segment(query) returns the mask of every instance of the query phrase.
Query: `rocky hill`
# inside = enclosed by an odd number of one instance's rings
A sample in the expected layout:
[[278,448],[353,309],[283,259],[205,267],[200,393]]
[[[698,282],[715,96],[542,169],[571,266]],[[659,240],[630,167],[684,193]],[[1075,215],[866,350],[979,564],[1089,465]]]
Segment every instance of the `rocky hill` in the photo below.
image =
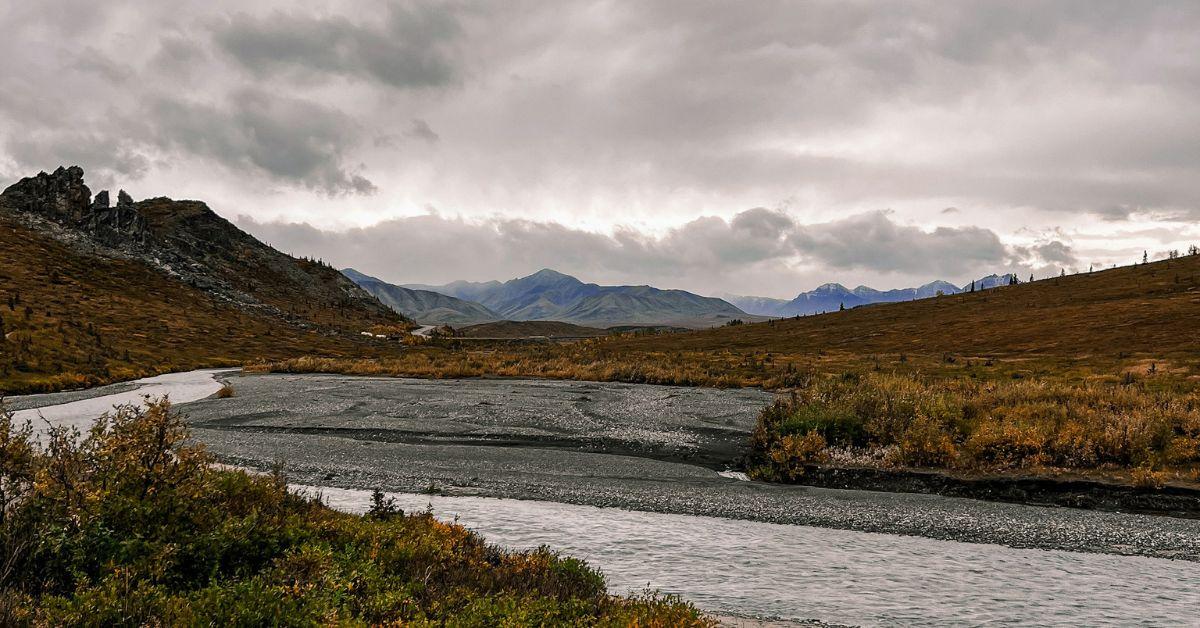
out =
[[311,352],[355,353],[364,341],[359,332],[373,327],[407,327],[412,324],[326,264],[287,256],[244,233],[199,202],[159,198],[136,202],[122,190],[113,205],[106,190],[92,196],[79,167],[70,167],[23,179],[0,193],[0,324],[3,340],[0,356],[0,390],[9,392],[78,386],[159,371]]

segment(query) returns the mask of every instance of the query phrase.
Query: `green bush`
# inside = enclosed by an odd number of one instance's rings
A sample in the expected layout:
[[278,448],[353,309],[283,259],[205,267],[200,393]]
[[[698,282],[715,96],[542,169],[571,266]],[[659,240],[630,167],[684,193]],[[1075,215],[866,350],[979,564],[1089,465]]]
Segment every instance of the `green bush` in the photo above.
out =
[[51,431],[43,449],[32,444],[29,426],[16,426],[6,413],[0,421],[0,625],[249,625],[504,624],[709,625],[691,605],[667,597],[621,598],[608,595],[602,575],[582,562],[544,549],[513,553],[492,546],[460,526],[440,522],[426,513],[408,517],[379,495],[372,516],[360,517],[338,512],[288,491],[283,477],[213,469],[211,456],[189,439],[182,420],[163,399],[144,409],[125,407],[99,421],[86,436],[60,429]]

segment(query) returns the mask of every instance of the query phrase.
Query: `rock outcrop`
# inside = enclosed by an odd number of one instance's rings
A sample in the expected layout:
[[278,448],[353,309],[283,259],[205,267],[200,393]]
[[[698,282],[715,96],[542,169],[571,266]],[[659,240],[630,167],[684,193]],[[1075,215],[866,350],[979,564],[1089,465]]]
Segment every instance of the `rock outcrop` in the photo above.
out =
[[68,168],[60,167],[51,174],[42,172],[35,176],[22,179],[3,191],[3,195],[12,207],[21,211],[39,214],[60,222],[73,222],[82,219],[84,215],[90,211],[91,193],[83,181],[83,170],[78,166],[72,166]]
[[61,224],[87,233],[105,245],[114,246],[145,243],[147,234],[146,220],[136,209],[132,200],[123,190],[118,194],[118,204],[110,207],[108,191],[100,191],[93,200],[90,190],[83,180],[84,171],[78,166],[58,167],[53,173],[42,172],[33,177],[24,178],[6,189],[2,194],[7,205],[19,211],[37,215]]

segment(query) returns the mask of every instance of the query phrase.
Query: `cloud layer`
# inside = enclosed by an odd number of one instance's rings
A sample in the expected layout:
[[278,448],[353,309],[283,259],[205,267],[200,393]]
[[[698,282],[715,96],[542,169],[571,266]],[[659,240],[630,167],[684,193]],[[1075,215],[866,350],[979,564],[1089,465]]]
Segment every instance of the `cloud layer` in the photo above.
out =
[[841,278],[886,276],[894,283],[917,285],[937,276],[961,283],[988,273],[1012,270],[1044,276],[1082,267],[1069,246],[1057,240],[1033,247],[1005,246],[992,231],[972,227],[925,230],[896,223],[886,212],[872,212],[826,223],[801,225],[784,212],[759,208],[738,213],[731,219],[700,217],[653,237],[626,228],[605,234],[567,227],[560,223],[498,218],[475,222],[432,214],[385,221],[371,227],[331,233],[303,223],[259,222],[244,216],[237,221],[240,227],[283,249],[304,251],[342,267],[353,267],[396,283],[447,282],[463,278],[477,280],[506,279],[531,273],[552,262],[557,270],[577,274],[586,280],[611,283],[648,283],[710,294],[749,293],[788,297],[832,274]]
[[[672,269],[669,276],[699,278],[731,264],[789,281],[864,280],[886,288],[922,274],[963,277],[969,267],[1127,262],[1131,252],[1187,246],[1200,213],[1200,5],[1191,0],[1068,0],[1049,2],[883,0],[879,2],[756,0],[750,2],[593,0],[534,1],[164,0],[160,2],[47,0],[0,4],[7,37],[0,39],[0,179],[9,180],[64,163],[84,165],[92,185],[209,200],[220,213],[252,217],[256,224],[306,223],[347,248],[346,228],[380,223],[379,233],[400,224],[500,238],[484,251],[548,233],[533,267],[576,265],[597,275]],[[442,243],[466,261],[475,256],[448,236]],[[462,264],[462,276],[480,276],[494,266]],[[456,218],[429,218],[429,207]]]

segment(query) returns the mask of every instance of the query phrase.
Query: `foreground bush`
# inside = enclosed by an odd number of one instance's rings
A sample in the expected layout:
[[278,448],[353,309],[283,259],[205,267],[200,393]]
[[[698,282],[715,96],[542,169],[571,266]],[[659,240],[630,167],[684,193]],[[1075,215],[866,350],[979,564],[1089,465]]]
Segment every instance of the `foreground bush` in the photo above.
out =
[[659,597],[621,598],[608,595],[603,577],[582,562],[547,551],[509,552],[493,547],[460,526],[443,523],[426,514],[406,516],[380,500],[367,518],[344,514],[287,491],[284,479],[214,469],[204,449],[188,441],[184,424],[163,399],[144,409],[125,407],[104,418],[85,436],[54,429],[36,446],[29,426],[15,426],[9,415],[0,415],[0,625],[369,625],[373,624],[534,625],[703,625],[707,623],[691,605]]
[[791,396],[762,411],[752,439],[753,475],[765,479],[791,481],[803,474],[806,465],[825,462],[857,461],[890,466],[999,471],[1040,468],[1111,472],[1150,484],[1165,471],[1193,480],[1200,461],[1200,395],[1193,391],[1150,390],[1138,384],[1020,380],[1001,382],[871,373],[812,378]]

